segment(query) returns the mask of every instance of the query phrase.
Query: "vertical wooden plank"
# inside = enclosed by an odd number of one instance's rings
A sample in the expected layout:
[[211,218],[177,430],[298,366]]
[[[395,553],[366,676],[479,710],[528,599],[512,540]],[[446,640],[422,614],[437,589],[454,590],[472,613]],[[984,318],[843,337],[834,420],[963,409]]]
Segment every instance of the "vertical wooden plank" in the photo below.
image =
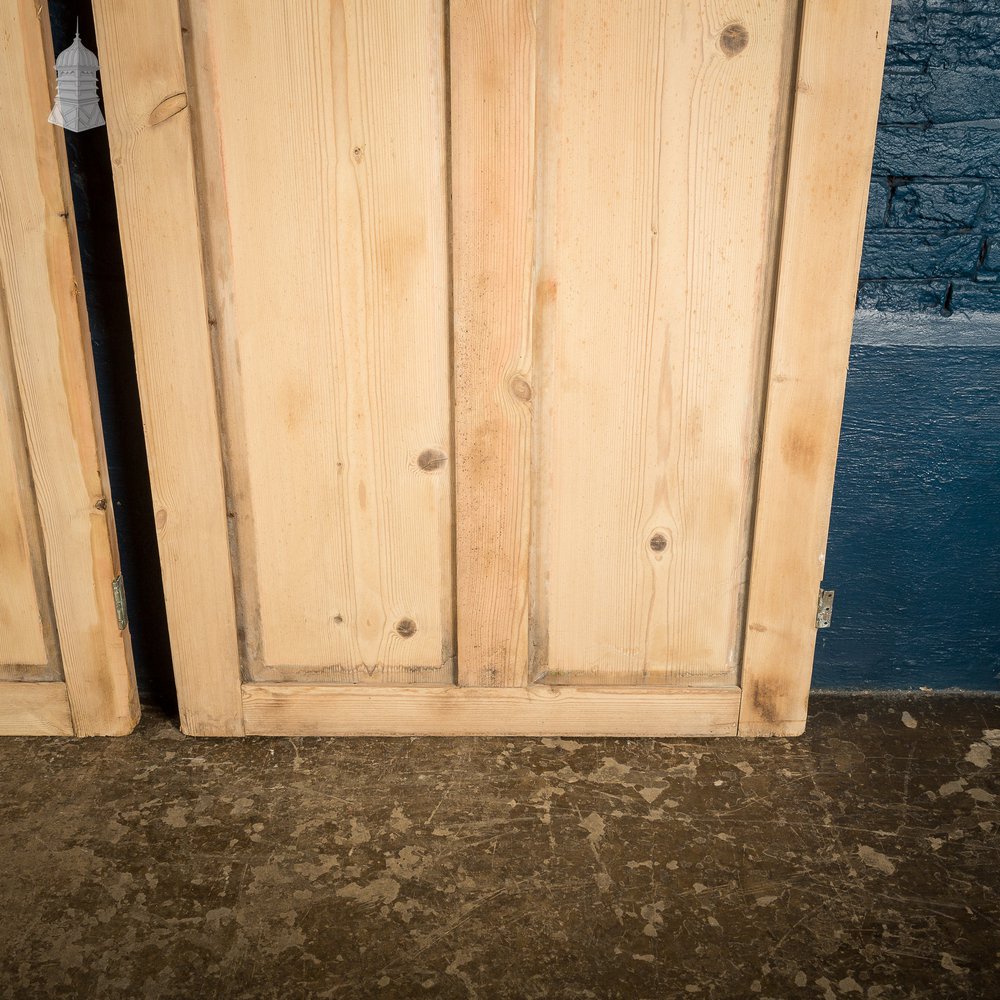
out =
[[445,19],[442,0],[310,2],[249,6],[236,0],[186,5],[196,94],[195,150],[209,262],[209,303],[217,322],[227,475],[239,576],[237,609],[251,678],[376,683],[450,682],[453,678],[451,433]]
[[[113,498],[111,494],[97,379],[84,285],[76,215],[72,209],[73,197],[68,160],[61,131],[57,128],[54,133],[60,186],[64,203],[67,207],[66,219],[68,228],[71,263],[76,292],[76,304],[85,364],[85,375],[96,442],[96,459],[103,495],[96,506],[103,509],[106,536],[109,544],[113,575],[117,578],[121,572],[121,566]],[[35,9],[40,18],[43,49],[48,76],[50,105],[56,94],[55,63],[52,34],[47,10],[36,5]],[[136,687],[130,625],[127,621],[125,629],[121,631],[131,693],[134,724],[139,718],[138,694]],[[102,594],[101,598],[108,608],[107,627],[112,628],[110,611],[114,610],[114,628],[119,625],[113,590],[111,595]]]
[[804,729],[814,646],[817,594],[823,573],[832,490],[891,0],[805,0],[804,6],[764,430],[741,685],[743,689],[739,733],[746,736],[797,735]]
[[80,306],[69,218],[71,208],[65,183],[62,138],[46,121],[51,102],[48,69],[51,59],[47,15],[30,0],[4,0],[2,10],[0,97],[6,134],[0,149],[0,282],[27,444],[65,680],[77,735],[120,734],[130,731],[139,716],[135,685],[122,636],[118,631],[111,586],[117,566],[105,511],[107,492],[101,473],[102,448],[89,375],[89,336]]
[[184,731],[194,735],[236,735],[242,733],[240,676],[209,318],[207,312],[181,32],[176,2],[100,0],[94,4],[119,216],[163,574],[174,667]]
[[451,0],[450,13],[452,168],[456,521],[458,617],[458,682],[470,686],[518,686],[528,680],[528,599],[531,485],[530,478],[532,385],[531,330],[534,219],[535,0]]
[[536,604],[533,621],[538,641],[538,667],[551,682],[621,684],[732,684],[739,662],[758,439],[761,385],[767,345],[798,3],[794,0],[678,0],[672,3],[618,3],[607,0],[552,0],[540,8],[538,263],[536,318]]

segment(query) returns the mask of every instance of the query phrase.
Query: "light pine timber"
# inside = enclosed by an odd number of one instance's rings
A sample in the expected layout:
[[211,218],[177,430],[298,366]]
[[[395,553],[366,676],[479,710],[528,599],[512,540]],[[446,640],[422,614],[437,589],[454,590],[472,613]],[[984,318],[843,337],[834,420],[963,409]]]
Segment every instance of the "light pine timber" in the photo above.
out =
[[607,0],[552,0],[539,7],[539,177],[535,347],[535,558],[533,628],[536,647],[535,675],[551,683],[654,684],[734,684],[740,657],[749,537],[755,483],[762,380],[771,314],[774,264],[798,6],[796,0],[678,0],[672,3],[614,3]]
[[[130,732],[138,718],[138,703],[126,636],[118,631],[111,584],[117,573],[117,556],[111,537],[110,507],[92,373],[89,333],[82,303],[63,136],[46,121],[52,101],[50,70],[53,60],[46,10],[27,0],[4,0],[0,6],[0,105],[4,110],[4,138],[0,146],[0,285],[3,289],[3,313],[24,430],[61,661],[74,732],[78,735],[115,735]],[[1,692],[30,712],[31,694],[4,686]]]
[[[458,444],[457,499],[495,539],[496,563],[481,558],[459,524],[459,574],[479,597],[502,593],[505,609],[492,632],[470,618],[468,678],[480,684],[524,684],[519,579],[528,527],[515,521],[519,504],[530,493],[527,677],[543,675],[558,686],[430,686],[420,682],[448,676],[448,612],[442,605],[440,636],[428,605],[451,592],[437,584],[446,546],[422,548],[449,512],[439,493],[408,491],[383,431],[394,427],[400,399],[410,403],[409,472],[441,491],[452,456],[444,434],[432,435],[419,391],[409,397],[386,368],[384,350],[435,387],[442,263],[439,208],[445,11],[442,3],[302,5],[264,11],[276,51],[302,55],[300,69],[278,68],[272,80],[294,111],[273,128],[256,174],[244,160],[266,118],[267,86],[249,78],[235,48],[256,45],[244,8],[182,3],[188,30],[188,81],[174,15],[98,0],[98,15],[112,44],[107,83],[121,82],[116,182],[128,190],[122,230],[133,239],[132,310],[151,329],[168,314],[188,339],[140,373],[147,424],[164,429],[163,408],[195,412],[199,453],[170,442],[150,452],[172,490],[209,499],[175,540],[161,535],[165,566],[186,563],[167,593],[187,602],[193,571],[201,627],[173,643],[203,656],[187,656],[181,703],[226,701],[226,712],[202,720],[205,733],[230,724],[243,697],[247,731],[286,733],[548,732],[653,735],[733,732],[741,694],[733,685],[743,643],[750,527],[766,376],[799,15],[810,4],[680,0],[660,5],[554,0],[535,9],[535,34],[517,15],[528,7],[454,4],[455,39],[472,40],[451,58],[457,142],[465,132],[518,146],[513,173],[494,177],[473,149],[455,154],[455,389],[461,426],[502,410],[505,379],[528,407],[503,411],[502,454],[480,484],[461,464],[485,453],[473,437]],[[439,660],[394,660],[396,635],[412,654],[427,638],[416,615],[396,620],[398,594],[410,594],[440,645]],[[840,120],[873,117],[878,90],[838,93]],[[482,253],[512,249],[507,282],[493,282],[474,255],[477,238]],[[519,476],[492,518],[470,490],[496,491],[506,473]],[[475,232],[495,200],[509,207],[496,218],[512,228],[503,240]],[[296,476],[308,517],[281,507],[282,475]],[[418,550],[428,555],[418,577],[396,587],[394,571]],[[247,653],[239,692],[232,568]],[[488,30],[505,23],[536,50],[506,49]],[[268,547],[284,537],[298,595],[274,582],[292,578]],[[342,633],[372,654],[330,663]],[[357,539],[379,546],[356,574],[346,554]],[[527,256],[532,257],[531,320],[518,319]],[[229,486],[236,560],[226,560],[224,477]],[[271,446],[315,465],[314,479],[294,462],[261,463]],[[844,292],[846,268],[830,251],[822,277]],[[149,183],[170,190],[170,224],[164,203],[145,216]],[[839,3],[841,48],[862,8]],[[772,561],[789,563],[787,533],[772,531]],[[829,506],[829,484],[813,485],[801,495]],[[514,74],[506,83],[488,79],[496,58]],[[218,382],[212,373],[211,328],[218,325]],[[819,140],[840,155],[842,136],[819,132]],[[253,239],[281,251],[266,266]],[[295,210],[280,214],[268,200],[277,191]],[[522,208],[531,215],[529,233],[508,217]],[[281,303],[257,292],[273,277]],[[312,677],[360,684],[277,683]],[[281,258],[301,252],[303,278]],[[524,106],[535,63],[535,110]],[[297,293],[310,305],[301,316],[287,301]],[[349,587],[369,588],[341,612]],[[326,337],[309,326],[316,314],[331,328]],[[302,218],[299,187],[316,212]],[[477,172],[487,199],[473,206]],[[174,292],[160,297],[151,270]],[[345,484],[329,489],[334,464]]]
[[[29,467],[22,438],[19,395],[10,354],[10,341],[5,316],[4,302],[0,301],[0,679],[58,679],[58,663],[53,663],[46,645],[39,586],[45,586],[40,538],[36,526],[36,514]],[[5,184],[0,175],[0,212],[6,211]],[[57,670],[55,678],[45,676],[52,666]],[[35,566],[42,568],[36,581]]]
[[196,163],[209,265],[209,307],[217,326],[225,441],[224,458],[235,537],[238,607],[245,673],[253,679],[366,683],[446,682],[453,679],[452,510],[445,15],[439,0],[248,5],[239,0],[187,4],[190,77],[193,71]]
[[747,618],[747,634],[741,681],[743,692],[739,731],[744,736],[797,735],[804,730],[814,647],[817,594],[823,575],[829,517],[890,6],[889,0],[805,0],[802,27],[762,453]]
[[22,682],[0,681],[0,736],[74,736],[74,727],[67,687],[64,682]]
[[580,688],[565,686],[530,685],[526,688],[474,688],[450,686],[363,687],[273,684],[245,684],[243,688],[247,733],[263,735],[465,735],[686,736],[735,735],[740,694],[737,688],[683,690]]
[[154,505],[175,676],[183,731],[192,735],[241,735],[240,673],[209,319],[207,309],[184,61],[177,4],[137,0],[99,0],[94,4],[106,111]]
[[528,619],[531,477],[532,348],[531,337],[535,154],[535,0],[451,0],[450,11],[454,321],[454,354],[458,683],[472,687],[523,686],[528,680]]

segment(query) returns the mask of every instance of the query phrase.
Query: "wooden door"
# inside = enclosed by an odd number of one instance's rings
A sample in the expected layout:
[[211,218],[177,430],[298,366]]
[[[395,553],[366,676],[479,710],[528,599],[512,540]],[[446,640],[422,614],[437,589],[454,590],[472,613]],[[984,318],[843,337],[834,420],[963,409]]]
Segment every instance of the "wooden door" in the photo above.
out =
[[127,634],[119,630],[113,585],[118,573],[110,499],[105,471],[63,139],[47,119],[52,102],[51,75],[54,62],[45,8],[24,0],[0,0],[0,234],[0,735],[115,735],[130,732],[139,716]]
[[804,726],[828,514],[890,0],[359,0],[95,2],[182,723],[187,733],[471,733],[792,734]]

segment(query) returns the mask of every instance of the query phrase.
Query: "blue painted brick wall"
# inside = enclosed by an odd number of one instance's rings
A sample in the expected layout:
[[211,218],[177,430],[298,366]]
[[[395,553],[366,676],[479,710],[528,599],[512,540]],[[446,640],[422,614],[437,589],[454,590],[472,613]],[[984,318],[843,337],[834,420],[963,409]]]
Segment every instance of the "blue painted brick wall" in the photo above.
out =
[[1000,73],[1000,0],[894,0],[858,297],[859,308],[912,311],[948,316],[955,313],[1000,312]]
[[894,0],[858,302],[867,312],[854,334],[824,582],[837,590],[833,627],[819,634],[814,680],[819,688],[1000,688],[1000,286],[1000,0]]

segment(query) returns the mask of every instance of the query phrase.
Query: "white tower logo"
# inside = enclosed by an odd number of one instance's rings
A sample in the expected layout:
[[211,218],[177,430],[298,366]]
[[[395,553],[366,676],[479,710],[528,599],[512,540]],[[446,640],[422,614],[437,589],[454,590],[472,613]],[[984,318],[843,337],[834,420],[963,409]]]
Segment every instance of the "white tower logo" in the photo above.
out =
[[57,94],[48,122],[72,131],[79,132],[104,125],[105,121],[100,109],[97,91],[97,75],[99,64],[96,55],[84,46],[80,39],[77,21],[77,32],[72,45],[59,54],[56,60]]

